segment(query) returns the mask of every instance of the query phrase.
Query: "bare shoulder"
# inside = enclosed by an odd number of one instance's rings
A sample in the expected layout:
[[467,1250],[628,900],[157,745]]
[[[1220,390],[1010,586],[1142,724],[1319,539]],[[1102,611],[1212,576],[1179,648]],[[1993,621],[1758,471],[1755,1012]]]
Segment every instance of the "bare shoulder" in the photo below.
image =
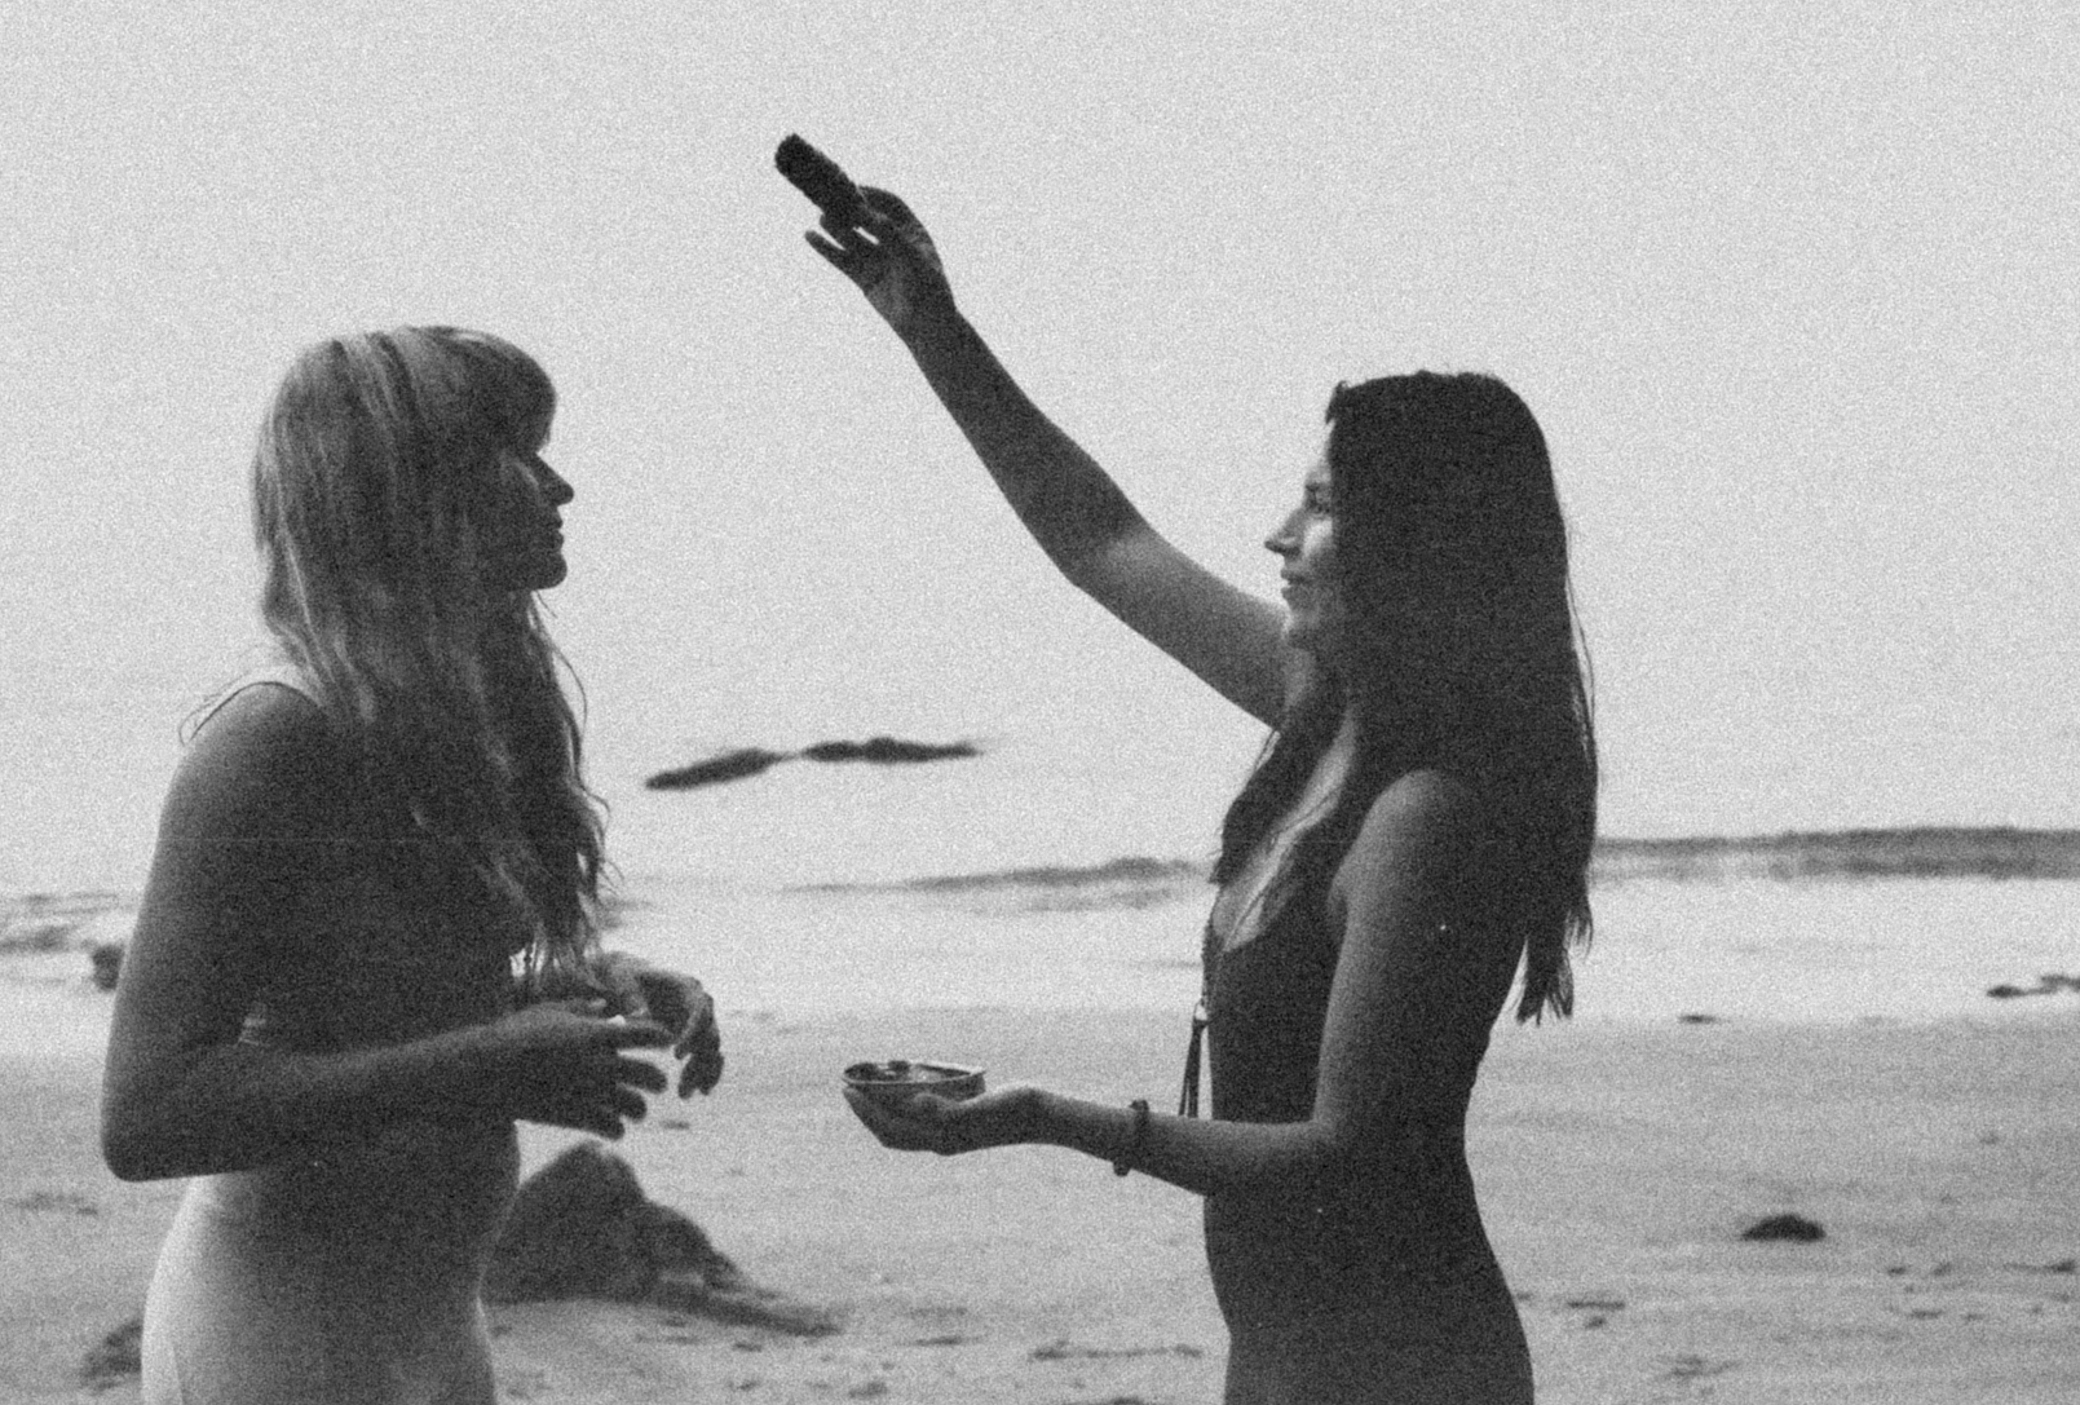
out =
[[187,840],[283,838],[306,827],[320,796],[338,791],[341,756],[321,710],[293,688],[257,683],[228,698],[204,721],[192,739],[175,774],[162,820],[162,839]]
[[1358,898],[1391,898],[1430,907],[1466,879],[1489,829],[1487,809],[1478,791],[1467,782],[1440,769],[1422,768],[1399,776],[1374,799],[1356,838],[1339,865],[1331,887],[1331,900],[1341,907]]
[[1399,776],[1374,799],[1353,849],[1456,847],[1481,837],[1487,825],[1487,810],[1480,794],[1470,783],[1444,770],[1424,767]]

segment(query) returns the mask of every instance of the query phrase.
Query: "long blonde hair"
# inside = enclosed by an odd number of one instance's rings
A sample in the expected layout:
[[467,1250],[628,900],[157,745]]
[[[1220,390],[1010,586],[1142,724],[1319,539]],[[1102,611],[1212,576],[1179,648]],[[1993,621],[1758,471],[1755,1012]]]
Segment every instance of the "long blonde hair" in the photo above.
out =
[[446,327],[410,327],[326,340],[303,351],[283,379],[263,423],[253,466],[254,527],[265,570],[261,614],[280,648],[316,686],[328,719],[385,795],[399,804],[421,836],[467,867],[501,915],[505,948],[537,980],[552,971],[578,977],[596,934],[603,829],[598,802],[582,781],[580,725],[561,682],[567,665],[546,632],[533,594],[500,589],[484,570],[484,526],[522,456],[540,448],[555,410],[554,388],[536,361],[496,336]]

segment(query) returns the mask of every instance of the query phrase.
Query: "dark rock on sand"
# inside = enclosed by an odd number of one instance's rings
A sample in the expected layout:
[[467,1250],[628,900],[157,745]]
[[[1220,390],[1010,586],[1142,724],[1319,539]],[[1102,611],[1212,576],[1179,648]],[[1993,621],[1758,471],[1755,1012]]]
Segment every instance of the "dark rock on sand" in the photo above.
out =
[[142,1318],[140,1314],[112,1330],[84,1356],[80,1371],[81,1383],[96,1392],[108,1389],[141,1372],[141,1342]]
[[791,759],[792,753],[777,753],[758,748],[745,748],[726,752],[682,768],[658,773],[646,779],[645,788],[656,790],[688,789],[740,779],[761,773],[779,762]]
[[1825,1231],[1819,1224],[1796,1214],[1781,1214],[1763,1219],[1742,1232],[1740,1237],[1745,1240],[1760,1241],[1814,1242],[1825,1238]]
[[801,1335],[825,1335],[839,1329],[828,1312],[756,1286],[687,1216],[646,1198],[631,1167],[597,1143],[583,1143],[563,1153],[523,1183],[492,1255],[484,1295],[491,1303],[586,1297],[649,1305]]
[[116,941],[96,943],[89,951],[93,980],[98,989],[111,992],[117,985],[125,949],[124,943]]
[[918,763],[936,760],[975,757],[979,749],[968,743],[935,744],[905,741],[879,735],[864,742],[834,741],[815,744],[805,749],[802,756],[821,762],[863,761],[879,764]]

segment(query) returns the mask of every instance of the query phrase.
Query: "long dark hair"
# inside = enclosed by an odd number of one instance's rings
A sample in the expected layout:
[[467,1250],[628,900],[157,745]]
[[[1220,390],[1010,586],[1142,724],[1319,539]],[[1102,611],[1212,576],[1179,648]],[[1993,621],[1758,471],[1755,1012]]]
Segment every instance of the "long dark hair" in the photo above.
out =
[[385,794],[410,816],[419,833],[472,872],[500,915],[504,945],[536,975],[550,969],[578,977],[596,932],[603,827],[596,799],[582,781],[580,726],[561,684],[563,665],[531,593],[505,591],[486,578],[482,536],[488,513],[510,487],[516,459],[540,448],[556,407],[552,384],[535,360],[496,336],[446,327],[409,327],[327,340],[305,350],[288,370],[263,423],[253,469],[255,533],[264,563],[261,615],[284,655],[317,687],[328,718]]
[[1333,668],[1318,668],[1309,689],[1290,707],[1225,818],[1215,882],[1229,881],[1294,803],[1348,713],[1356,717],[1356,755],[1333,809],[1299,838],[1266,903],[1318,900],[1380,791],[1412,769],[1436,766],[1475,786],[1493,820],[1495,871],[1504,885],[1483,912],[1522,931],[1526,948],[1519,1021],[1573,1010],[1569,947],[1587,942],[1592,927],[1585,875],[1594,838],[1597,770],[1587,665],[1569,585],[1567,541],[1543,434],[1522,399],[1491,375],[1419,373],[1336,387],[1326,414],[1337,577],[1347,623]]

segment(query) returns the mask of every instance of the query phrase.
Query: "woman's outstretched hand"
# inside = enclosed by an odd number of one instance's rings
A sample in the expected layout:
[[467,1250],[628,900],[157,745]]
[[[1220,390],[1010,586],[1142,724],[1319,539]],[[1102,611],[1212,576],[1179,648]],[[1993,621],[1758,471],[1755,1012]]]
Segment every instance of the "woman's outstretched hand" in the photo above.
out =
[[667,1076],[653,1063],[628,1055],[625,1050],[662,1048],[672,1043],[672,1033],[657,1023],[609,1016],[605,999],[540,1001],[471,1031],[475,1067],[482,1082],[481,1102],[497,1109],[501,1116],[570,1128],[612,1139],[620,1138],[627,1122],[641,1120],[647,1109],[647,1095],[665,1091]]
[[603,957],[594,972],[608,989],[611,1012],[632,1021],[647,1021],[662,1026],[673,1035],[672,1054],[682,1062],[676,1093],[683,1099],[695,1092],[710,1093],[723,1073],[724,1061],[713,1000],[698,980],[617,952]]
[[847,1087],[842,1092],[854,1113],[886,1148],[910,1151],[922,1150],[946,1155],[1035,1141],[1039,1090],[1015,1085],[960,1102],[922,1091],[891,1106],[882,1103],[855,1088]]
[[866,206],[864,219],[849,222],[825,213],[818,229],[804,233],[808,244],[861,288],[869,302],[899,335],[906,335],[929,318],[953,312],[953,297],[941,260],[927,231],[899,196],[874,187],[859,188]]

